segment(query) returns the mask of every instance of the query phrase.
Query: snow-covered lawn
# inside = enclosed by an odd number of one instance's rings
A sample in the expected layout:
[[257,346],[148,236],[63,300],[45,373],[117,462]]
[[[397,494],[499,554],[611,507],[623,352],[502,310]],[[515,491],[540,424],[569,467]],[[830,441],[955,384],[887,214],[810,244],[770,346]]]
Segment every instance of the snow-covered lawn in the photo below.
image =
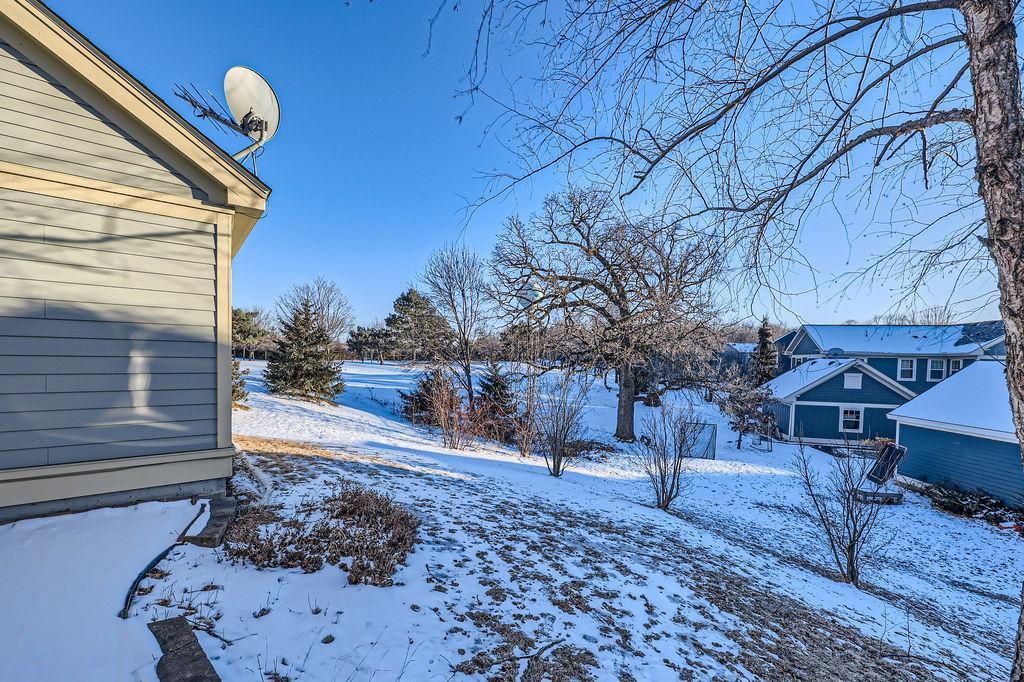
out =
[[[118,616],[131,583],[154,557],[171,545],[197,515],[201,508],[186,501],[163,503],[151,503],[15,522],[0,527],[0,680],[156,680],[155,665],[161,651],[142,618],[121,620]],[[195,522],[200,529],[205,522],[205,515]]]
[[[287,458],[287,466],[263,466],[264,500],[289,510],[327,495],[340,480],[355,481],[391,496],[421,517],[420,541],[390,588],[348,584],[343,570],[331,565],[309,575],[298,569],[260,570],[230,561],[223,551],[181,546],[159,565],[167,577],[146,581],[127,626],[142,634],[145,621],[186,612],[193,618],[214,618],[216,636],[197,634],[223,680],[365,680],[449,680],[457,670],[475,678],[511,679],[527,670],[527,656],[542,649],[546,679],[804,679],[809,680],[1006,679],[1024,560],[1022,540],[983,524],[945,515],[911,492],[902,506],[890,508],[889,528],[896,534],[883,564],[866,572],[863,591],[830,580],[826,556],[806,518],[795,510],[801,499],[792,446],[777,444],[770,454],[738,449],[716,410],[705,405],[705,418],[719,424],[718,459],[690,462],[687,490],[672,515],[652,509],[646,483],[623,450],[576,464],[562,479],[549,478],[542,462],[489,444],[458,452],[444,449],[439,438],[405,423],[392,413],[397,390],[412,387],[417,374],[397,365],[345,364],[346,391],[339,406],[320,406],[266,395],[259,378],[262,363],[250,363],[251,410],[234,412],[236,434],[314,443],[328,453]],[[615,396],[596,381],[588,416],[594,438],[610,440]],[[131,578],[118,575],[102,588],[121,595]],[[44,625],[64,617],[57,607],[32,615]],[[143,659],[155,654],[155,642],[138,648]],[[827,467],[830,458],[818,452],[815,465]],[[0,533],[0,550],[6,556],[10,542]],[[35,523],[70,524],[68,517]]]

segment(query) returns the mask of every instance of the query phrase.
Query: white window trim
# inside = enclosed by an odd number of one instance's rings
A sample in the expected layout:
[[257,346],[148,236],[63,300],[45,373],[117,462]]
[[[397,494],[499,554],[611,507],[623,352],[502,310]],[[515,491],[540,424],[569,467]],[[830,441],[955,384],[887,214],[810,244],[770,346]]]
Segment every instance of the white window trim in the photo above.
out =
[[[864,374],[857,372],[847,372],[843,374],[844,386],[844,390],[861,390],[862,388]],[[856,386],[852,386],[848,385],[852,379],[856,379]]]
[[[930,383],[939,383],[947,377],[947,364],[945,358],[929,358],[926,367],[926,380]],[[942,377],[938,379],[932,379],[932,362],[938,362],[942,363]]]
[[[904,382],[912,382],[916,381],[916,369],[918,364],[919,358],[911,358],[899,357],[897,360],[897,381]],[[912,374],[910,378],[906,378],[902,377],[901,366],[903,360],[908,360],[908,359],[912,361]]]
[[821,357],[818,355],[792,355],[791,358],[791,365],[794,367],[805,362],[815,359],[819,359]]
[[[839,410],[839,427],[838,429],[840,433],[844,433],[863,434],[865,410],[864,407],[859,406],[855,407],[847,406],[841,406]],[[859,413],[859,428],[855,430],[844,428],[844,418],[843,416],[845,411],[855,411]]]
[[[950,358],[948,362],[947,373],[947,377],[952,374],[962,370],[964,367],[964,358]],[[959,364],[956,370],[953,370],[953,363],[955,362]]]

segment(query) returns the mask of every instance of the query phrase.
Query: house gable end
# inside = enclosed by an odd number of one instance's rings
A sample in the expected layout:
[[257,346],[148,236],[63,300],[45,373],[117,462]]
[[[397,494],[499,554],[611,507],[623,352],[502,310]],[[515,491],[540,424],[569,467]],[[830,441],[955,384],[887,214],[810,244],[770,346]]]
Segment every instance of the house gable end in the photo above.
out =
[[[864,371],[860,367],[854,366],[829,378],[825,381],[802,392],[795,398],[800,402],[827,402],[896,405],[904,403],[908,398],[877,378],[872,373]],[[861,376],[861,389],[844,388],[845,379],[844,374],[857,374]]]

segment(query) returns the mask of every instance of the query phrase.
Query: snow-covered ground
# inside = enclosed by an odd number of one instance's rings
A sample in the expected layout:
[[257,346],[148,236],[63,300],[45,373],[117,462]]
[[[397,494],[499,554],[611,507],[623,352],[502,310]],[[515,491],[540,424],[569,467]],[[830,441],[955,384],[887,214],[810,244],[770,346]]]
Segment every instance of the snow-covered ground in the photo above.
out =
[[[222,551],[183,546],[159,565],[169,575],[146,582],[128,623],[141,633],[145,621],[180,614],[179,604],[190,604],[195,614],[215,619],[215,636],[197,634],[224,680],[266,680],[276,674],[294,680],[449,680],[457,669],[477,678],[509,678],[527,667],[524,657],[541,649],[551,666],[545,679],[805,679],[809,680],[1006,679],[1024,558],[1021,540],[984,524],[945,515],[911,492],[903,505],[886,509],[894,538],[883,564],[867,571],[863,591],[830,580],[828,560],[807,519],[795,510],[801,499],[792,446],[776,444],[773,452],[739,451],[716,409],[701,405],[706,419],[719,424],[718,459],[690,462],[687,490],[672,515],[651,508],[647,484],[623,450],[580,462],[561,479],[549,478],[542,462],[489,444],[457,452],[443,448],[438,437],[407,424],[392,413],[398,390],[412,387],[417,373],[401,366],[351,363],[345,365],[347,389],[338,406],[320,406],[266,395],[260,382],[261,363],[250,363],[251,410],[233,413],[236,434],[303,441],[330,451],[322,457],[295,457],[293,468],[264,470],[268,501],[291,507],[324,495],[338,479],[357,481],[388,494],[421,516],[420,542],[389,588],[347,584],[343,570],[330,565],[311,575],[295,570],[261,570],[230,562]],[[594,438],[610,441],[616,396],[598,381],[590,395],[588,419]],[[65,617],[55,608],[36,617],[50,621]],[[828,467],[829,458],[817,452],[815,466]],[[0,552],[6,557],[9,548],[0,528]]]
[[0,680],[156,680],[155,663],[162,653],[142,618],[123,620],[118,617],[131,583],[153,558],[172,544],[194,519],[200,529],[205,523],[205,514],[196,520],[200,507],[187,501],[152,503],[45,518],[24,520],[0,527]]

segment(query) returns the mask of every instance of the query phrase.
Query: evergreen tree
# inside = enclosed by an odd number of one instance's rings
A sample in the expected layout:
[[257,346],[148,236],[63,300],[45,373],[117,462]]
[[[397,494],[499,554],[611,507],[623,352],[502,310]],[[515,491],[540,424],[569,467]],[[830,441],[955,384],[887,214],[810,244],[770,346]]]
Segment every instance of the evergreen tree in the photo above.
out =
[[309,300],[298,300],[291,308],[288,318],[281,322],[281,335],[270,355],[265,375],[266,385],[271,392],[294,396],[316,401],[330,402],[345,389],[341,376],[342,362],[336,345],[332,341],[329,331]]
[[737,449],[742,448],[743,435],[756,434],[768,435],[774,423],[774,417],[768,410],[774,397],[767,388],[752,383],[748,377],[739,376],[733,378],[727,386],[725,391],[718,399],[719,406],[728,419],[729,427],[737,433]]
[[252,359],[257,349],[264,345],[272,333],[265,323],[263,313],[257,308],[249,310],[238,308],[232,308],[232,350],[234,354]]
[[480,380],[480,393],[478,398],[476,419],[484,435],[506,444],[512,444],[515,439],[515,421],[517,413],[516,401],[507,376],[496,362],[489,362],[484,375]]
[[393,335],[387,327],[378,324],[368,330],[369,340],[369,348],[371,357],[376,357],[379,364],[383,364],[385,356],[391,353],[394,344]]
[[772,329],[765,315],[758,330],[758,341],[751,360],[751,378],[754,385],[759,386],[775,377],[778,369],[778,359],[777,350],[772,339]]
[[350,332],[346,345],[350,353],[358,357],[360,361],[364,361],[371,351],[373,344],[372,333],[369,327],[358,326]]
[[432,369],[421,376],[415,389],[411,392],[399,391],[402,414],[410,423],[432,426],[437,425],[434,416],[434,392],[436,388],[444,379],[439,369]]
[[239,360],[233,358],[232,363],[232,388],[231,397],[233,406],[241,406],[246,400],[249,394],[245,386],[244,376],[249,375],[249,370],[241,370]]
[[447,322],[440,316],[432,303],[413,287],[395,299],[393,304],[394,312],[385,319],[385,326],[389,330],[394,348],[401,356],[413,361],[438,358],[440,349],[450,340],[451,334]]

